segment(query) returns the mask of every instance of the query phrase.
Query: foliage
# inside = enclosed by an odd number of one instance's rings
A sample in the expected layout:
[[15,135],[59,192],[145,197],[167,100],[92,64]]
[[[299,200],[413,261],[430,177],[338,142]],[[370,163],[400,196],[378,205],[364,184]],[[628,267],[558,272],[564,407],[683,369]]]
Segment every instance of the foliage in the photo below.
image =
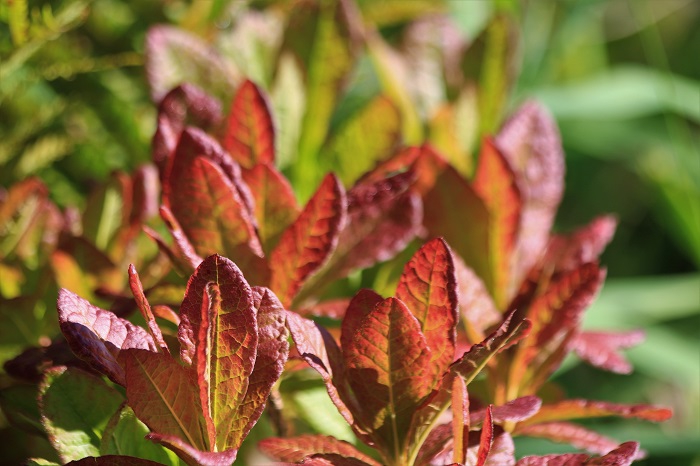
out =
[[[282,462],[315,464],[628,464],[647,455],[632,438],[656,455],[642,425],[629,435],[589,419],[615,417],[664,421],[671,410],[622,402],[651,398],[646,390],[608,392],[600,371],[585,374],[604,382],[588,385],[574,379],[583,370],[571,355],[600,369],[627,375],[635,364],[644,373],[614,386],[657,387],[677,409],[693,405],[672,400],[674,378],[691,373],[683,323],[693,319],[686,288],[659,281],[611,283],[594,304],[607,274],[598,259],[612,239],[614,248],[604,254],[613,276],[620,273],[620,237],[629,237],[629,210],[616,195],[602,199],[605,210],[619,211],[621,217],[599,216],[580,229],[570,227],[599,213],[578,171],[588,163],[580,154],[608,157],[614,151],[636,150],[645,154],[641,163],[621,158],[616,169],[658,190],[662,227],[692,259],[697,240],[693,198],[690,128],[697,115],[683,96],[697,91],[697,81],[649,69],[604,67],[586,55],[574,66],[546,43],[550,37],[586,38],[579,27],[608,7],[572,1],[546,8],[532,2],[383,2],[351,1],[138,3],[68,0],[47,6],[19,0],[0,6],[0,116],[17,124],[0,127],[0,181],[0,314],[1,406],[7,420],[39,442],[30,464],[228,464],[248,461],[257,440],[261,451]],[[564,154],[555,120],[538,101],[514,104],[530,94],[545,102],[561,125],[570,167],[564,194]],[[599,456],[533,445],[532,439],[550,439]],[[661,13],[633,6],[634,20],[655,25]],[[658,171],[658,156],[670,151],[677,155],[675,169]],[[673,139],[646,123],[663,111]],[[593,68],[599,75],[571,86],[579,66]],[[647,50],[659,49],[653,32],[640,31]],[[614,121],[632,138],[614,139]],[[628,305],[641,309],[642,322],[629,317]],[[678,329],[669,332],[667,310],[678,319]],[[548,450],[564,454],[522,456]],[[543,34],[521,34],[535,25]],[[555,223],[573,232],[556,234]],[[646,332],[629,328],[653,324]],[[58,293],[58,315],[51,312]]]

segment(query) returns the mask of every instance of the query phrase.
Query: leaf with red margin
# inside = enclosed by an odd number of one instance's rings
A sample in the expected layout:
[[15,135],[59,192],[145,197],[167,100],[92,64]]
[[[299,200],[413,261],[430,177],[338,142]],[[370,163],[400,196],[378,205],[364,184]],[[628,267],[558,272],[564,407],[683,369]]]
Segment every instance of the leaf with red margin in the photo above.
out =
[[472,186],[484,203],[489,213],[489,268],[490,274],[484,278],[488,289],[490,289],[498,308],[504,309],[513,296],[520,282],[512,282],[511,270],[515,266],[513,253],[515,249],[520,222],[522,203],[521,195],[516,182],[515,175],[507,161],[489,137],[483,141],[479,161]]
[[424,224],[431,236],[443,236],[454,251],[464,259],[465,263],[474,270],[481,279],[485,280],[490,274],[489,253],[489,233],[488,229],[489,215],[484,203],[475,192],[469,183],[451,166],[446,166],[435,180],[434,186],[424,195]]
[[486,414],[481,431],[479,446],[477,457],[476,466],[484,466],[493,444],[494,436],[494,430],[492,414],[492,405],[489,405],[487,409]]
[[434,186],[436,178],[448,164],[446,160],[440,155],[428,143],[421,146],[412,146],[406,147],[398,151],[392,156],[386,160],[380,163],[372,170],[361,177],[357,184],[368,184],[380,182],[383,179],[411,169],[415,173],[416,179],[413,187],[417,193],[423,196]]
[[470,423],[469,402],[469,398],[466,384],[461,377],[454,377],[452,387],[452,408],[453,418],[452,422],[453,434],[453,459],[454,463],[465,464],[469,438]]
[[224,61],[220,55],[199,37],[182,29],[169,26],[159,25],[150,28],[146,34],[145,47],[145,64],[146,74],[150,89],[151,97],[154,102],[160,101],[169,90],[182,83],[193,83],[211,92],[215,92],[218,98],[228,101],[230,90],[235,88],[239,73]]
[[168,246],[158,232],[146,226],[143,227],[144,232],[157,243],[159,250],[166,254],[174,265],[182,272],[188,275],[192,273],[199,265],[203,260],[197,253],[171,211],[166,206],[161,206],[159,210],[160,215],[173,238],[174,243],[173,247]]
[[307,364],[320,374],[325,384],[330,398],[346,421],[360,438],[368,439],[367,433],[356,423],[353,413],[360,413],[359,402],[351,394],[347,379],[340,349],[335,341],[328,331],[311,320],[304,318],[293,312],[287,312],[287,324],[298,352]]
[[502,315],[496,307],[482,280],[478,277],[474,271],[465,264],[462,258],[457,255],[453,254],[453,259],[457,281],[457,289],[459,312],[466,330],[468,340],[473,343],[482,341],[485,336],[483,331],[502,320]]
[[404,267],[396,292],[396,297],[405,304],[418,321],[431,354],[431,362],[437,366],[438,374],[444,374],[455,358],[455,348],[457,313],[456,277],[452,254],[446,242],[441,238],[436,238],[424,244]]
[[203,451],[186,442],[180,437],[155,433],[149,433],[146,438],[171,450],[189,466],[231,466],[237,457],[238,449],[231,449],[217,452]]
[[170,354],[169,349],[163,338],[162,332],[156,322],[149,303],[145,295],[143,287],[136,269],[133,264],[130,264],[128,269],[129,279],[129,284],[138,308],[145,319],[151,336],[160,349],[164,354]]
[[[492,406],[492,412],[493,422],[501,424],[508,422],[521,422],[531,417],[537,413],[542,405],[542,400],[535,396],[530,395],[514,399],[500,406]],[[483,421],[486,415],[486,409],[476,411],[472,412],[470,416],[472,426]]]
[[258,234],[264,251],[267,255],[277,244],[282,233],[298,216],[300,210],[291,186],[285,177],[270,164],[257,164],[251,169],[242,171],[243,179],[249,188],[255,201],[254,212],[258,227]]
[[633,369],[631,364],[618,352],[622,349],[629,348],[644,342],[645,333],[640,330],[626,332],[595,332],[589,331],[583,332],[575,336],[571,342],[573,350],[581,359],[596,367],[620,374],[627,374],[631,373]]
[[[535,424],[516,428],[516,434],[520,436],[543,438],[556,442],[569,444],[579,449],[588,451],[592,453],[605,454],[615,449],[619,444],[617,440],[605,436],[576,424],[565,422],[546,422],[548,423]],[[644,456],[637,457],[640,459]]]
[[627,442],[622,444],[614,450],[602,457],[596,458],[591,458],[587,455],[574,453],[559,455],[533,456],[524,457],[517,462],[516,466],[630,466],[637,456],[640,445],[636,442]]
[[189,280],[180,312],[181,321],[178,330],[178,338],[181,343],[181,358],[195,368],[200,392],[200,400],[206,414],[210,414],[216,434],[216,447],[221,451],[230,448],[238,448],[240,440],[238,431],[230,430],[237,409],[245,397],[255,362],[258,343],[258,330],[252,290],[235,264],[224,257],[213,255],[203,261]]
[[245,80],[238,89],[233,100],[222,138],[222,146],[230,153],[233,158],[245,168],[250,168],[259,163],[274,163],[275,151],[274,142],[274,127],[269,104],[265,96],[258,86],[250,80]]
[[526,319],[517,322],[513,322],[514,312],[511,312],[504,320],[497,330],[488,336],[485,340],[478,344],[472,346],[472,348],[450,366],[452,372],[463,377],[468,385],[485,366],[494,355],[519,341],[529,334],[531,326],[531,322]]
[[585,226],[568,235],[556,235],[551,238],[544,261],[549,267],[553,266],[556,272],[565,272],[576,268],[587,262],[595,262],[611,240],[616,230],[617,220],[613,215],[599,216]]
[[337,177],[331,173],[326,176],[295,222],[283,232],[277,245],[270,255],[270,264],[274,264],[271,277],[270,286],[284,306],[289,306],[300,287],[309,276],[321,267],[335,248],[346,217],[346,202],[344,190]]
[[388,260],[404,249],[419,231],[422,217],[422,203],[416,194],[408,191],[414,176],[410,173],[403,173],[374,183],[360,184],[353,187],[347,194],[348,209],[346,227],[341,231],[337,247],[324,268],[308,287],[345,277],[354,270],[371,266],[380,261]]
[[537,414],[523,422],[522,425],[531,425],[545,422],[613,416],[617,416],[625,418],[636,418],[656,422],[662,422],[671,418],[673,412],[669,409],[647,405],[631,405],[581,399],[572,399],[543,405]]
[[106,456],[94,457],[88,457],[78,460],[66,463],[66,466],[162,466],[164,464],[153,461],[130,456],[116,455],[104,455]]
[[188,83],[183,83],[168,92],[158,105],[157,127],[152,142],[152,158],[158,167],[162,180],[164,180],[165,169],[169,164],[181,133],[187,126],[192,125],[206,130],[215,128],[219,125],[222,118],[222,111],[220,103],[200,88]]
[[204,256],[216,253],[220,253],[232,258],[254,283],[266,283],[266,262],[262,259],[263,252],[256,233],[254,221],[238,188],[222,167],[216,164],[210,158],[198,155],[202,150],[199,146],[201,142],[192,136],[190,132],[184,132],[176,150],[171,171],[164,192],[164,202],[171,210],[198,254]]
[[249,379],[248,386],[245,396],[238,407],[229,430],[239,436],[232,440],[233,445],[240,444],[250,431],[262,414],[268,396],[275,382],[280,378],[289,353],[288,332],[286,325],[286,312],[277,298],[269,289],[255,286],[252,290],[254,307],[257,311],[258,339],[257,351],[254,367]]
[[60,327],[73,352],[79,357],[99,372],[104,374],[117,384],[125,385],[125,375],[124,370],[117,359],[121,351],[130,348],[136,348],[156,352],[157,348],[151,336],[144,329],[116,316],[112,312],[104,310],[92,305],[88,301],[65,289],[59,289],[57,305]]
[[[349,383],[360,404],[363,423],[373,430],[373,438],[389,452],[405,451],[408,433],[416,410],[429,396],[439,381],[440,374],[431,362],[431,352],[420,329],[420,324],[401,301],[395,298],[389,298],[380,302],[367,314],[360,319],[347,346],[343,345],[343,353]],[[352,306],[346,314],[346,318],[351,318]]]
[[383,301],[382,297],[371,289],[360,289],[348,304],[341,326],[341,335],[340,340],[341,346],[344,350],[353,344],[353,340],[363,322],[379,303]]
[[189,444],[201,450],[209,450],[212,433],[208,431],[197,391],[196,375],[193,370],[183,367],[169,355],[148,352],[143,350],[131,349],[121,352],[120,361],[124,363],[127,383],[126,392],[128,403],[138,418],[148,426],[151,431],[161,434],[177,436],[186,439]]
[[258,443],[258,448],[265,454],[275,460],[279,461],[300,462],[309,457],[315,456],[318,454],[336,454],[342,457],[349,458],[354,458],[362,461],[367,464],[379,466],[378,462],[360,451],[351,444],[345,441],[339,440],[333,437],[320,435],[310,435],[306,434],[292,438],[270,438],[264,439]]
[[512,281],[517,287],[544,253],[564,187],[564,155],[556,123],[542,106],[534,102],[527,102],[519,108],[505,124],[495,139],[496,145],[508,161],[516,175],[523,201],[520,230],[513,262],[514,269]]

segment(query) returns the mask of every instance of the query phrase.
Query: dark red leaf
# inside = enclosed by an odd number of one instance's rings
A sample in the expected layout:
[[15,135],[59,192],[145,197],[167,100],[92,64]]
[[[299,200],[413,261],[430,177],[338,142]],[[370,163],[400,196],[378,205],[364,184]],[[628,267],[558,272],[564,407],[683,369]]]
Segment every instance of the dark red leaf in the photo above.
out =
[[157,347],[151,336],[143,329],[134,325],[110,312],[94,306],[87,301],[67,290],[61,288],[59,292],[57,305],[61,330],[74,353],[98,371],[106,375],[113,381],[121,385],[125,385],[125,372],[117,360],[119,353],[123,350],[130,348],[136,348],[156,352]]
[[345,222],[346,214],[346,202],[344,189],[335,174],[330,174],[325,177],[317,191],[309,201],[293,224],[283,232],[278,244],[269,257],[272,265],[271,288],[285,306],[289,306],[305,280],[322,266],[336,246],[339,234]]
[[258,163],[274,163],[275,149],[274,142],[274,127],[268,101],[258,86],[250,80],[245,80],[240,86],[234,97],[225,127],[225,131],[222,140],[222,145],[232,156],[236,161],[246,168],[251,168]]
[[632,372],[632,365],[618,352],[622,349],[627,348],[640,344],[643,341],[645,336],[644,332],[640,330],[625,332],[583,332],[575,336],[572,341],[572,346],[574,351],[580,358],[594,366],[613,372],[623,374],[628,374]]
[[193,447],[190,443],[186,442],[180,437],[155,433],[150,433],[145,438],[162,445],[176,453],[184,462],[190,466],[231,466],[235,460],[238,452],[237,448],[217,452],[203,451]]
[[484,277],[487,287],[492,291],[497,308],[504,309],[521,282],[513,282],[512,269],[517,265],[514,259],[517,238],[523,201],[515,179],[515,175],[509,164],[492,140],[487,138],[483,143],[479,157],[479,161],[472,186],[484,203],[489,213],[489,275]]
[[451,251],[443,238],[436,238],[422,246],[405,266],[396,291],[396,297],[403,302],[417,319],[431,353],[431,362],[437,365],[438,374],[443,375],[455,358],[455,346],[457,315],[457,302],[455,269]]
[[132,178],[133,192],[132,198],[133,202],[130,218],[131,225],[141,225],[148,220],[157,215],[161,189],[157,169],[151,164],[139,166],[134,173]]
[[242,171],[243,179],[250,189],[255,202],[254,209],[254,214],[257,221],[258,233],[263,249],[267,255],[278,242],[281,234],[299,215],[299,208],[291,186],[284,176],[269,164],[257,164],[251,169]]
[[146,424],[152,431],[162,435],[172,435],[186,439],[188,444],[202,450],[209,450],[212,433],[206,424],[198,394],[196,375],[194,371],[180,365],[169,355],[134,349],[129,349],[120,353],[120,361],[124,363],[126,378],[126,392],[128,403],[138,418]]
[[492,404],[487,409],[481,432],[479,447],[477,454],[476,466],[484,466],[492,446],[494,438],[492,411]]
[[133,264],[130,264],[128,271],[129,275],[129,284],[138,307],[147,324],[151,336],[156,344],[160,347],[160,351],[166,354],[170,354],[169,349],[163,338],[162,332],[156,322],[149,303],[144,293],[144,290],[138,274]]
[[525,457],[518,461],[516,466],[630,466],[637,456],[639,445],[637,442],[627,442],[622,444],[616,449],[604,456],[599,458],[591,458],[585,454],[578,454],[574,453],[559,455],[548,455],[539,457],[531,456]]
[[258,448],[265,454],[274,459],[279,461],[300,462],[307,458],[321,454],[336,454],[345,458],[354,458],[362,461],[367,464],[379,466],[379,463],[363,453],[349,443],[329,436],[317,435],[304,435],[292,438],[268,438],[263,440],[258,443]]
[[519,189],[522,195],[523,205],[520,230],[513,262],[514,272],[512,283],[518,285],[544,253],[564,187],[564,156],[556,123],[542,106],[534,102],[527,102],[507,121],[497,136],[495,142],[515,172]]
[[162,463],[130,456],[114,455],[104,455],[106,456],[94,457],[88,457],[78,460],[66,463],[66,466],[163,466]]
[[153,239],[155,240],[160,250],[164,252],[170,258],[171,262],[183,272],[191,274],[202,261],[202,259],[195,250],[192,244],[188,239],[172,212],[166,206],[161,206],[159,210],[160,215],[174,240],[174,244],[172,248],[167,245],[157,232],[146,226],[143,227],[144,231]]

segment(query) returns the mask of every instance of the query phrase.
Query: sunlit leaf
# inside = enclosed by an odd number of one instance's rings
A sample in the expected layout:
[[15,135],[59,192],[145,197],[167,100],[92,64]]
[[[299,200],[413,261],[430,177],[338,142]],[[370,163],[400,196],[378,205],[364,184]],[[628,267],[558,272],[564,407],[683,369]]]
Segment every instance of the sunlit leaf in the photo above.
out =
[[670,409],[657,407],[649,405],[638,405],[620,404],[601,401],[595,401],[579,399],[570,399],[550,404],[546,404],[541,407],[538,413],[523,422],[524,425],[531,425],[545,422],[613,416],[628,418],[636,418],[656,422],[663,422],[673,415]]
[[303,435],[298,437],[288,438],[269,438],[265,439],[258,444],[259,449],[264,453],[277,461],[300,462],[306,458],[320,454],[335,454],[349,458],[355,458],[371,465],[377,466],[380,464],[363,453],[347,442],[336,439],[332,437],[319,435]]
[[573,350],[580,358],[592,365],[615,373],[628,374],[632,372],[632,366],[620,353],[621,349],[629,348],[637,345],[643,342],[645,335],[643,331],[638,330],[623,333],[605,332],[583,332],[575,337],[572,342]]

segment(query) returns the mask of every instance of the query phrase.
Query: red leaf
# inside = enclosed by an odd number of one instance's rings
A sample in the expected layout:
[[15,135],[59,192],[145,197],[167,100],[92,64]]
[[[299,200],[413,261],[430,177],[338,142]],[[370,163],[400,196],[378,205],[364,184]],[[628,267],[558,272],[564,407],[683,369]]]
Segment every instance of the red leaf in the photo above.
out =
[[[500,424],[507,422],[520,422],[531,417],[537,413],[542,405],[542,400],[535,396],[524,396],[506,403],[504,405],[492,407],[492,413],[493,421]],[[471,413],[471,425],[482,423],[486,415],[486,409],[482,409]]]
[[342,320],[350,303],[350,300],[346,298],[340,298],[338,299],[334,299],[311,305],[307,308],[296,310],[300,315],[320,317],[326,317],[338,320]]
[[232,258],[254,283],[264,283],[266,279],[265,262],[262,258],[263,252],[256,233],[254,221],[248,209],[246,201],[241,196],[240,191],[229,175],[209,157],[201,156],[206,150],[216,154],[216,149],[191,130],[187,130],[182,136],[176,150],[171,171],[164,192],[164,203],[170,208],[199,255],[205,256],[215,253],[220,253]]
[[644,339],[645,335],[643,331],[639,330],[619,333],[611,332],[583,332],[575,336],[572,341],[572,346],[574,351],[580,358],[594,366],[613,372],[623,374],[628,374],[632,372],[632,365],[618,352],[622,349],[627,348],[640,344]]
[[497,330],[488,336],[485,340],[480,343],[475,345],[459,359],[452,364],[451,370],[465,379],[467,386],[483,368],[494,355],[500,351],[509,347],[528,335],[531,327],[530,321],[526,319],[518,322],[512,322],[514,313],[512,311],[504,320]]
[[278,243],[280,234],[298,217],[299,210],[294,193],[288,181],[271,164],[257,164],[252,169],[243,171],[242,175],[251,192],[255,202],[254,213],[258,227],[258,234],[262,243],[263,250],[267,253]]
[[465,264],[461,257],[453,254],[453,259],[457,281],[457,291],[460,314],[463,319],[469,341],[473,343],[483,340],[485,336],[484,331],[501,320],[503,316],[496,307],[482,280],[478,277],[474,271]]
[[239,443],[246,437],[261,415],[265,406],[270,391],[281,375],[289,353],[288,332],[286,325],[286,312],[277,298],[269,289],[260,287],[253,287],[253,297],[254,307],[257,311],[258,337],[257,352],[253,371],[250,376],[247,391],[234,416],[234,423],[230,430],[238,432]]
[[138,418],[146,424],[152,431],[162,435],[171,435],[183,438],[191,445],[202,450],[209,450],[210,446],[208,431],[197,391],[196,375],[193,370],[183,367],[168,355],[133,349],[122,351],[120,359],[125,365],[126,381],[126,392],[128,403]]
[[153,160],[159,168],[163,180],[164,172],[174,151],[181,133],[186,126],[192,125],[206,130],[218,126],[222,118],[221,111],[221,106],[219,102],[201,89],[191,84],[183,83],[168,92],[158,106],[157,128],[152,141],[152,154]]
[[134,325],[127,321],[118,317],[111,312],[96,307],[68,290],[60,289],[58,296],[58,311],[61,330],[74,353],[98,371],[106,375],[117,384],[125,385],[125,372],[117,360],[121,351],[130,348],[137,348],[155,352],[157,348],[151,336],[143,329]]
[[600,434],[578,425],[566,422],[546,422],[548,423],[536,424],[517,428],[516,432],[518,435],[531,437],[544,438],[555,442],[564,443],[571,445],[578,449],[586,450],[592,453],[605,454],[617,448],[618,441]]
[[589,224],[577,230],[570,235],[556,235],[552,237],[548,246],[544,263],[554,266],[556,271],[561,272],[572,270],[588,262],[595,262],[613,237],[617,224],[615,217],[607,215],[596,218]]
[[[249,379],[253,370],[258,342],[258,330],[252,292],[239,269],[229,260],[217,255],[212,255],[203,261],[189,280],[180,312],[181,321],[178,330],[178,338],[181,343],[181,356],[184,361],[193,365],[197,373],[197,381],[200,391],[200,399],[206,415],[210,414],[216,434],[216,445],[219,450],[238,448],[242,439],[238,430],[232,429],[232,424],[236,419],[235,415],[248,390]],[[246,419],[241,428],[247,424]]]
[[312,197],[294,223],[282,233],[279,243],[270,255],[270,264],[274,265],[271,278],[271,287],[284,306],[288,306],[305,280],[325,262],[336,246],[339,234],[345,222],[346,212],[345,192],[337,177],[330,173],[325,177],[317,191]]
[[389,259],[404,249],[417,232],[420,226],[422,214],[422,205],[418,195],[407,191],[413,178],[413,174],[401,174],[370,184],[358,184],[348,192],[348,214],[346,226],[341,231],[337,247],[331,257],[323,280],[327,281],[344,277],[354,270],[364,268]]
[[492,412],[492,404],[487,409],[481,432],[479,447],[477,454],[476,466],[484,466],[492,446],[494,438]]
[[222,140],[222,145],[232,156],[236,161],[246,168],[251,168],[258,163],[274,163],[275,150],[274,143],[274,127],[268,101],[258,86],[248,79],[242,83],[234,97]]
[[231,466],[235,460],[238,452],[238,449],[230,449],[216,452],[204,451],[194,447],[179,437],[170,435],[165,435],[158,433],[149,433],[146,438],[156,443],[160,444],[173,451],[189,466]]
[[515,173],[523,202],[520,231],[513,263],[514,269],[512,283],[518,285],[544,253],[564,187],[564,156],[556,123],[543,107],[533,102],[527,102],[506,122],[496,138],[495,143],[507,160]]
[[191,274],[199,265],[203,260],[197,253],[171,211],[166,206],[161,206],[159,210],[160,215],[174,240],[174,247],[170,248],[162,239],[158,233],[148,227],[144,227],[144,231],[156,241],[160,250],[164,252],[169,256],[170,260],[184,272]]
[[622,444],[616,449],[604,456],[599,458],[591,458],[585,454],[577,454],[549,455],[538,457],[533,456],[525,457],[518,461],[516,466],[630,466],[637,456],[639,445],[637,442],[627,442]]
[[132,177],[133,195],[133,206],[130,217],[130,223],[133,225],[141,225],[153,217],[158,213],[158,205],[160,201],[161,188],[157,170],[153,165],[141,165],[135,172]]
[[137,305],[146,322],[151,336],[160,348],[161,352],[166,354],[170,354],[169,349],[163,338],[162,332],[156,322],[149,303],[144,293],[143,287],[138,274],[133,264],[130,264],[128,271],[129,275],[129,284]]
[[430,235],[443,237],[454,251],[465,260],[466,264],[470,267],[484,280],[489,276],[489,215],[485,205],[467,181],[451,166],[446,166],[435,180],[434,186],[424,196],[424,224]]
[[431,362],[437,365],[438,374],[443,375],[455,357],[455,346],[457,314],[457,302],[455,269],[450,249],[442,238],[436,238],[422,246],[405,266],[396,291],[396,297],[403,302],[417,319],[431,354]]
[[162,463],[130,456],[114,455],[104,455],[106,456],[94,457],[88,457],[75,461],[65,463],[66,466],[163,466]]
[[346,421],[351,426],[358,437],[366,440],[370,440],[366,432],[355,421],[353,413],[360,413],[360,408],[356,398],[352,396],[346,375],[340,348],[327,330],[310,320],[304,318],[293,312],[287,312],[287,323],[297,351],[307,364],[320,374],[325,384],[330,398]]
[[417,178],[414,185],[414,189],[422,196],[432,189],[438,176],[447,165],[445,159],[441,156],[427,143],[419,147],[407,147],[399,151],[390,158],[379,164],[374,169],[363,176],[358,183],[366,184],[379,182],[383,179],[396,174],[398,172],[403,172],[412,169]]
[[454,447],[453,448],[453,462],[460,464],[465,464],[466,460],[466,454],[468,446],[470,425],[469,398],[466,385],[464,381],[461,377],[454,377],[452,387],[452,408],[453,418],[452,422]]
[[379,466],[378,462],[363,453],[347,442],[339,440],[333,437],[320,435],[304,435],[292,438],[270,438],[264,439],[257,444],[260,451],[272,458],[279,461],[300,462],[309,457],[319,454],[336,454],[342,457],[349,458],[354,458],[362,461],[367,464]]
[[[373,435],[388,452],[403,451],[407,448],[406,441],[412,418],[416,410],[432,392],[440,378],[435,366],[431,364],[431,354],[420,328],[420,324],[401,301],[395,298],[388,298],[378,304],[359,321],[348,346],[343,345],[343,355],[346,363],[348,381],[360,403],[363,424],[373,430]],[[351,317],[352,306],[346,316]]]
[[353,340],[363,322],[379,303],[383,301],[382,297],[372,290],[366,289],[361,289],[352,299],[348,305],[341,326],[341,335],[340,340],[342,348],[345,350],[353,344]]
[[540,409],[538,413],[523,422],[523,425],[529,425],[555,421],[591,418],[598,417],[617,416],[627,418],[636,418],[656,422],[661,422],[671,418],[672,410],[648,405],[630,405],[580,399],[572,399],[544,405]]
[[490,274],[484,278],[487,286],[492,292],[497,308],[504,309],[519,285],[519,281],[514,283],[511,274],[512,268],[517,265],[514,260],[514,256],[522,206],[521,194],[516,183],[515,175],[507,161],[496,147],[491,139],[484,139],[475,176],[472,186],[484,203],[489,213],[489,266]]

